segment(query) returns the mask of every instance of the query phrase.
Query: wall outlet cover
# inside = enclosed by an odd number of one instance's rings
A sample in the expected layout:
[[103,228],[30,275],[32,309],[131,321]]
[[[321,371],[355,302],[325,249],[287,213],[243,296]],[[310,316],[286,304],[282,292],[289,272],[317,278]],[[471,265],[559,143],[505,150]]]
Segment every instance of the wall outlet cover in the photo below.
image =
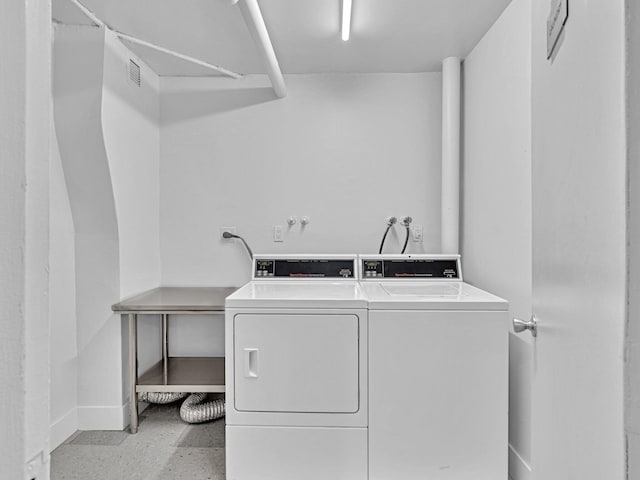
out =
[[283,226],[281,225],[275,225],[273,228],[273,241],[276,242],[284,242],[284,237]]
[[414,242],[422,242],[423,238],[423,227],[420,225],[415,225],[411,227],[412,229],[412,237]]

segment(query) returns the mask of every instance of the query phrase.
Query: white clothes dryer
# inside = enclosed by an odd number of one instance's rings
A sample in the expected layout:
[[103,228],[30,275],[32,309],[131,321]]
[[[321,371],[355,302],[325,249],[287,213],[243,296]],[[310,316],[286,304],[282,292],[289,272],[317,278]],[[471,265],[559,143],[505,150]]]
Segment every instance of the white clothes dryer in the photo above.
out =
[[463,282],[459,255],[362,255],[360,259],[362,288],[368,298],[369,318],[369,480],[397,479],[486,480],[507,480],[508,426],[508,305],[506,301]]
[[225,327],[226,347],[226,475],[228,480],[315,480],[326,479],[363,480],[367,479],[367,303],[357,280],[357,257],[353,255],[259,255],[254,257],[252,280],[226,299]]

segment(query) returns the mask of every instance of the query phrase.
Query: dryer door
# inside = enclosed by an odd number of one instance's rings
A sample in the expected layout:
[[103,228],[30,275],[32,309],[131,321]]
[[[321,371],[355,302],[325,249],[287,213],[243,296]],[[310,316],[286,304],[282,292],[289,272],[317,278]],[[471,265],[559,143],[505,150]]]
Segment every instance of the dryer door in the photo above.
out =
[[359,408],[359,319],[357,315],[334,314],[239,314],[234,317],[234,361],[235,409],[239,411],[258,412],[328,413],[356,413]]

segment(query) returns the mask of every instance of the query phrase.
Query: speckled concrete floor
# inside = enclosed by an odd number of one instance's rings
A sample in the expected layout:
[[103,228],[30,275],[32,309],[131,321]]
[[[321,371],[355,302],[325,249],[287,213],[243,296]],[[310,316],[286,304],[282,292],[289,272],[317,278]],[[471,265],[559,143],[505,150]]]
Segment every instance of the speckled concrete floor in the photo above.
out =
[[179,480],[183,479],[225,480],[224,418],[200,425],[188,425],[179,418],[179,403],[167,406],[151,405],[141,414],[138,434],[132,435],[125,431],[91,431],[77,432],[51,453],[51,480],[83,479],[100,480],[127,479],[150,480]]

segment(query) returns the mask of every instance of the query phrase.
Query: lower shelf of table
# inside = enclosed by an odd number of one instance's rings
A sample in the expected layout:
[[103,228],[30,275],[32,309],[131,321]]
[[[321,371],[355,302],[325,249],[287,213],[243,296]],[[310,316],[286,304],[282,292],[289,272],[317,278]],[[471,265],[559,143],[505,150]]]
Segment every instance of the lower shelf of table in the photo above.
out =
[[225,357],[170,357],[168,361],[167,378],[165,383],[164,375],[163,362],[161,361],[156,364],[139,377],[135,392],[208,392],[221,393],[225,392]]

